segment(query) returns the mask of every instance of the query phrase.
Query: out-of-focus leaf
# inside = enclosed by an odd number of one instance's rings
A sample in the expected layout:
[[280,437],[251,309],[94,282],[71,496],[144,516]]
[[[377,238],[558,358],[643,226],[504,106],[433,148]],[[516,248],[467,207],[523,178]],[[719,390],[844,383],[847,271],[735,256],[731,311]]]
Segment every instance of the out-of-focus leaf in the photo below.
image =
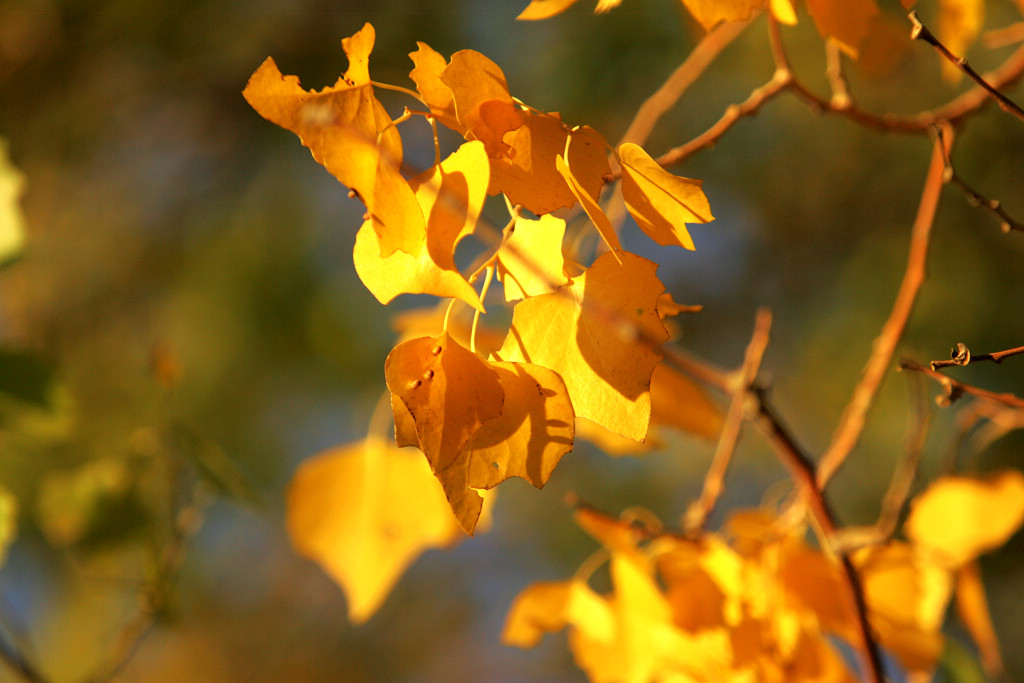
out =
[[7,489],[0,485],[0,567],[2,567],[6,560],[8,549],[16,536],[17,530],[18,501]]
[[[968,49],[975,41],[984,24],[985,12],[985,0],[940,0],[938,22],[936,28],[936,36],[956,57],[965,57]],[[963,71],[947,60],[941,59],[943,79],[955,83],[963,77]]]
[[880,12],[874,0],[806,0],[807,9],[822,36],[834,39],[842,50],[854,58],[858,56],[861,44],[870,31],[872,19]]
[[681,0],[685,6],[706,31],[710,30],[720,23],[728,21],[746,20],[756,10],[764,7],[764,0]]
[[11,162],[8,156],[8,142],[0,136],[0,268],[21,254],[25,239],[25,223],[20,204],[20,198],[24,190],[25,182],[24,176]]

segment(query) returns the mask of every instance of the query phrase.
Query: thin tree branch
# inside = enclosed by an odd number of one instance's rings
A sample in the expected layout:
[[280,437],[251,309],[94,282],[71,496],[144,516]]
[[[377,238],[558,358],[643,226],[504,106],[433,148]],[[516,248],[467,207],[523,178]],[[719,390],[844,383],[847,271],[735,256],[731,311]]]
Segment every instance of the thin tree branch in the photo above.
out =
[[965,58],[955,56],[920,20],[916,10],[911,10],[908,15],[913,27],[910,35],[912,39],[919,39],[933,46],[939,54],[965,73],[990,95],[1004,111],[1024,121],[1024,109],[1023,109],[986,81],[984,77],[977,72],[970,66]]
[[629,142],[643,146],[660,117],[673,107],[688,88],[702,74],[717,55],[745,30],[754,18],[745,21],[725,22],[706,34],[657,91],[643,102],[617,146]]
[[751,388],[756,379],[770,337],[771,311],[763,308],[758,311],[753,334],[747,347],[743,364],[733,375],[733,392],[711,464],[706,474],[700,498],[690,506],[685,515],[684,528],[688,534],[702,530],[720,497],[746,412]]
[[[798,444],[774,412],[762,392],[758,397],[758,406],[761,426],[766,432],[776,451],[795,479],[803,499],[829,547],[839,536],[833,515],[822,490],[818,485],[814,463]],[[839,561],[845,590],[854,609],[860,641],[859,646],[866,675],[872,683],[882,683],[885,679],[880,651],[869,622],[867,604],[859,575],[848,554],[841,547],[833,549]]]
[[845,409],[831,441],[820,461],[817,475],[820,488],[824,489],[830,479],[841,466],[858,441],[863,430],[866,418],[892,361],[896,346],[902,336],[916,301],[917,295],[926,277],[926,262],[931,230],[942,187],[945,151],[942,146],[952,144],[951,128],[944,136],[936,138],[923,192],[913,227],[906,269],[891,312],[873,346],[872,351],[861,377]]
[[930,369],[935,370],[942,367],[957,366],[965,366],[975,361],[991,361],[997,364],[1001,363],[1004,358],[1016,355],[1024,354],[1024,346],[986,354],[972,355],[968,348],[962,343],[957,343],[951,352],[951,359],[947,360],[936,360],[930,362]]
[[1005,232],[1016,230],[1024,232],[1024,224],[1010,216],[1002,207],[999,200],[991,199],[985,197],[968,184],[958,175],[953,167],[949,153],[945,153],[944,160],[945,167],[944,180],[961,190],[967,197],[968,202],[971,206],[984,208],[997,216],[1001,221],[1001,229]]
[[955,401],[963,395],[967,394],[1011,408],[1024,410],[1024,399],[1009,393],[997,393],[958,381],[942,373],[908,359],[902,359],[900,363],[900,369],[920,372],[939,382],[944,387],[946,394],[942,402],[947,405]]

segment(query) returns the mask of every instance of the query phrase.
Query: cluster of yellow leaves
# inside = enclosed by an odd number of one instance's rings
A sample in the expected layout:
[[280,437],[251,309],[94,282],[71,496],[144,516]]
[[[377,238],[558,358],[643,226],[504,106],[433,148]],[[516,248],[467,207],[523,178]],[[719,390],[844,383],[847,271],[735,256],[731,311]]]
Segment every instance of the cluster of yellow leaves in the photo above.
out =
[[[415,94],[429,112],[419,112],[465,136],[465,142],[430,168],[408,179],[402,174],[403,144],[398,121],[392,120],[376,96],[368,65],[376,34],[370,24],[342,42],[350,67],[335,85],[318,91],[304,91],[295,77],[282,75],[270,58],[254,73],[243,94],[260,115],[297,134],[313,156],[365,203],[367,211],[353,248],[355,269],[371,293],[385,305],[401,293],[424,293],[463,301],[478,312],[484,312],[484,295],[494,273],[503,285],[506,302],[515,302],[511,330],[501,347],[489,357],[449,336],[446,326],[398,345],[387,358],[385,373],[391,395],[398,446],[414,446],[423,452],[462,528],[472,534],[482,509],[481,491],[515,475],[543,487],[559,459],[572,448],[576,418],[585,418],[610,433],[643,443],[651,423],[651,380],[660,359],[657,347],[669,337],[657,306],[665,288],[655,274],[656,264],[622,250],[616,231],[600,206],[602,190],[610,171],[607,142],[589,127],[570,127],[556,114],[542,113],[514,100],[499,66],[480,53],[464,49],[447,60],[422,42],[412,54]],[[695,248],[685,225],[713,220],[701,182],[668,174],[642,148],[628,143],[616,151],[623,173],[620,193],[638,226],[660,244]],[[467,275],[460,271],[454,254],[460,241],[482,228],[480,219],[487,196],[498,194],[518,209],[486,264]],[[580,204],[610,249],[575,278],[567,275],[562,243],[567,225],[551,213]],[[697,390],[693,391],[704,415],[718,416]],[[473,286],[481,272],[488,274],[480,291]]]
[[[577,523],[602,544],[608,555],[613,589],[608,595],[594,592],[583,575],[567,581],[534,584],[520,594],[511,608],[502,637],[505,643],[526,648],[534,646],[544,633],[569,628],[569,643],[577,662],[593,681],[605,683],[660,681],[856,681],[835,642],[859,643],[855,607],[836,559],[805,542],[805,527],[784,527],[774,515],[765,511],[735,512],[723,533],[706,533],[695,540],[647,531],[584,508],[577,512]],[[942,626],[954,590],[960,615],[981,651],[999,659],[980,582],[970,569],[977,555],[1002,544],[1024,523],[1024,476],[1014,470],[984,481],[953,476],[938,480],[915,500],[904,530],[908,539],[858,551],[852,558],[864,589],[869,621],[878,641],[911,672],[932,672],[943,648]]]

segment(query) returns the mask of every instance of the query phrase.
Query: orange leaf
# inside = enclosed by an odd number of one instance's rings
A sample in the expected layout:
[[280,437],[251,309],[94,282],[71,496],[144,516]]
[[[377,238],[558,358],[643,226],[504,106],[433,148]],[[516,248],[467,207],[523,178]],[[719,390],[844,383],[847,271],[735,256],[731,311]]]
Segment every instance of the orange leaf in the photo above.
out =
[[655,274],[656,264],[628,252],[622,252],[620,265],[613,253],[602,254],[582,277],[552,293],[527,299],[516,305],[510,332],[499,354],[503,360],[531,362],[555,370],[564,380],[577,415],[594,421],[612,431],[637,441],[644,440],[650,417],[650,377],[660,357],[656,347],[669,337],[656,311],[657,298],[665,288]]
[[623,172],[621,190],[628,210],[643,231],[661,245],[676,245],[693,250],[695,245],[686,229],[686,223],[706,223],[713,220],[708,201],[702,189],[702,181],[676,176],[666,171],[640,147],[632,143],[624,143],[618,150]]
[[957,571],[956,601],[957,613],[977,646],[986,674],[993,680],[1004,679],[1004,669],[1000,647],[992,620],[978,564],[975,560],[964,565]]
[[454,101],[451,89],[441,81],[441,75],[447,66],[444,57],[422,42],[417,42],[418,50],[409,54],[416,67],[410,72],[410,78],[416,83],[418,91],[435,118],[444,125],[464,135],[466,130],[457,120]]
[[549,18],[560,13],[577,2],[577,0],[531,0],[530,4],[515,18],[518,20],[537,20]]
[[498,375],[484,360],[451,340],[446,332],[435,338],[425,337],[402,343],[389,354],[385,364],[386,383],[390,391],[399,397],[410,413],[415,424],[419,445],[435,473],[441,472],[454,462],[465,444],[484,422],[496,418],[501,414],[504,396]]
[[754,11],[764,6],[764,0],[681,0],[696,20],[708,31],[718,24],[725,21],[738,21],[748,19]]
[[710,439],[718,438],[722,425],[723,419],[721,411],[704,390],[688,377],[674,370],[663,363],[659,363],[653,371],[651,385],[652,424],[668,426],[699,436]]
[[582,581],[573,580],[564,582],[542,582],[531,585],[517,596],[509,611],[501,638],[504,644],[527,649],[535,646],[545,633],[558,631],[569,625],[581,624],[598,640],[611,641],[614,636],[613,616],[607,602]]
[[297,471],[289,487],[287,506],[287,524],[290,537],[298,552],[315,560],[342,587],[348,600],[349,618],[356,623],[364,622],[375,613],[403,572],[426,548],[448,546],[463,536],[441,491],[419,451],[399,450],[376,436],[363,441],[326,451],[304,462]]
[[[560,209],[570,207],[576,202],[576,195],[555,167],[555,156],[564,153],[569,133],[558,114],[539,114],[532,112],[522,112],[523,125],[505,135],[504,140],[511,148],[509,157],[492,159],[491,194],[504,193],[513,204],[520,204],[538,216]],[[595,200],[599,198],[603,183],[603,177],[610,172],[603,137],[591,128],[583,127],[571,133],[570,151],[573,174],[583,191]]]
[[518,216],[508,238],[502,245],[497,255],[498,263],[498,277],[503,282],[506,302],[552,292],[568,280],[563,272],[564,260],[562,253],[562,244],[566,226],[564,220],[545,214],[537,221]]
[[574,176],[572,172],[561,155],[556,155],[555,160],[555,167],[587,214],[603,239],[617,259],[622,248],[614,228],[595,198],[590,195]]
[[842,50],[854,58],[858,56],[861,44],[869,32],[872,20],[879,12],[875,0],[806,0],[807,9],[822,36],[834,39]]
[[468,134],[484,143],[488,156],[496,158],[508,155],[510,147],[501,140],[506,133],[522,125],[522,119],[509,92],[505,77],[500,67],[487,57],[473,50],[462,50],[452,55],[450,62],[441,75],[441,81],[451,89],[458,121],[468,130]]
[[1004,544],[1020,527],[1024,519],[1024,475],[1015,470],[1007,470],[987,480],[950,476],[939,478],[912,501],[910,513],[904,525],[904,532],[915,545],[925,548],[945,565],[954,568],[972,560],[981,554]]

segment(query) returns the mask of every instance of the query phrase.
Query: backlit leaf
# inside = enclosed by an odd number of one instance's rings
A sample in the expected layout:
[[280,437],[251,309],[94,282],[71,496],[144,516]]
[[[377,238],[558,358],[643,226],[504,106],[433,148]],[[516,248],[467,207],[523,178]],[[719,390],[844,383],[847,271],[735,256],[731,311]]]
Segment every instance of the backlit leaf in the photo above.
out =
[[577,0],[531,0],[530,4],[515,18],[519,20],[537,20],[549,18],[560,13],[577,2]]
[[499,355],[502,359],[534,363],[556,371],[564,380],[577,415],[594,421],[612,431],[637,441],[644,440],[650,418],[650,377],[660,357],[657,346],[669,337],[656,311],[657,298],[665,288],[655,274],[656,264],[628,252],[621,252],[621,265],[612,252],[600,256],[585,274],[554,292],[524,300],[515,307],[511,329]]
[[287,507],[287,525],[292,542],[298,551],[318,562],[346,593],[350,620],[356,623],[364,622],[375,613],[406,568],[427,548],[448,546],[463,536],[444,495],[419,451],[399,449],[372,435],[363,441],[326,451],[304,462],[297,471],[289,487]]
[[938,560],[951,567],[957,567],[996,547],[1003,545],[1020,527],[1024,519],[1024,475],[1015,470],[1007,470],[987,480],[950,476],[940,478],[912,501],[910,513],[903,528],[907,536],[915,545],[928,549]]
[[[964,57],[969,47],[974,43],[984,24],[985,10],[984,0],[940,0],[936,36],[955,56]],[[957,66],[945,59],[941,60],[943,77],[948,81],[955,82],[962,78],[963,72]]]
[[716,439],[721,431],[723,417],[720,408],[711,400],[706,391],[688,377],[669,367],[663,361],[655,367],[652,375],[651,386],[651,424],[672,427],[688,433],[710,439]]
[[702,26],[705,30],[709,30],[721,22],[745,20],[757,9],[763,8],[765,0],[681,0],[693,16]]
[[509,611],[501,637],[504,644],[526,649],[534,647],[545,633],[558,631],[570,625],[582,624],[595,639],[608,643],[614,636],[614,624],[612,612],[606,601],[581,580],[562,582],[542,582],[531,585],[517,596]]
[[25,234],[24,216],[20,204],[20,199],[24,189],[25,181],[24,175],[12,164],[8,156],[8,144],[5,138],[0,138],[0,265],[5,264],[20,254],[24,244]]
[[843,51],[855,58],[858,56],[861,44],[869,32],[873,18],[880,12],[874,0],[805,0],[808,11],[822,36],[834,39]]
[[435,338],[426,337],[404,342],[393,349],[385,362],[385,375],[389,391],[400,398],[415,422],[419,445],[435,473],[441,472],[454,463],[465,444],[484,422],[500,416],[505,396],[497,372],[475,354],[454,342],[445,332]]
[[621,189],[627,208],[641,229],[661,245],[678,245],[692,250],[695,246],[686,228],[686,223],[706,223],[713,220],[708,201],[702,189],[702,181],[673,175],[662,168],[640,147],[632,143],[624,143],[618,150],[623,172]]
[[0,568],[5,563],[8,549],[15,537],[17,529],[18,500],[5,488],[0,485]]
[[416,83],[418,91],[435,118],[444,125],[464,135],[466,129],[457,121],[454,101],[451,89],[441,81],[441,75],[448,65],[443,56],[422,42],[417,42],[418,50],[409,54],[416,67],[410,72],[410,78]]
[[616,231],[595,198],[590,195],[574,176],[561,154],[555,158],[555,168],[562,177],[591,220],[608,247],[613,250],[612,254],[616,254],[622,249]]
[[522,119],[509,92],[504,74],[498,65],[484,55],[472,50],[463,50],[453,54],[441,77],[442,82],[451,89],[458,121],[467,129],[469,135],[484,143],[488,156],[498,158],[509,155],[510,147],[502,141],[504,134],[522,125]]
[[[523,125],[505,135],[504,140],[512,149],[509,157],[492,159],[491,194],[504,193],[512,203],[521,205],[536,215],[542,215],[558,209],[574,206],[577,197],[555,166],[555,157],[565,152],[566,140],[570,133],[558,114],[540,114],[532,112],[522,112]],[[570,159],[573,175],[582,191],[595,200],[599,199],[604,176],[610,172],[603,137],[591,128],[585,127],[571,132]]]
[[509,236],[498,252],[498,277],[503,282],[506,302],[549,293],[568,281],[563,272],[564,260],[562,253],[562,244],[566,226],[564,220],[545,214],[538,221],[521,217],[517,218]]

